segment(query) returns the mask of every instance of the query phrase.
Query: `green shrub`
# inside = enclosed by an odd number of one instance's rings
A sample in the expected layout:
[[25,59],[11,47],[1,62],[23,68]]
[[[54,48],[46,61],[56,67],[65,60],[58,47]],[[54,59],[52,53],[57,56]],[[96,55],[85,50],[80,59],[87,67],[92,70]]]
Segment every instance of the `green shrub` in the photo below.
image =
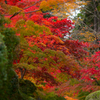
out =
[[94,91],[96,92],[91,93],[87,96],[86,97],[84,100],[100,100],[100,90],[98,91]]
[[7,23],[7,22],[1,14],[0,16],[0,33],[5,37],[3,39],[7,48],[8,60],[8,66],[12,66],[13,61],[15,54],[14,50],[15,52],[15,47],[18,45],[19,41],[18,37],[16,36],[14,31],[10,28],[8,28],[4,27],[4,24]]
[[39,100],[66,100],[64,97],[60,96],[59,96],[53,92],[47,92],[49,93],[42,91],[38,90],[37,93],[36,99]]
[[85,100],[85,97],[89,94],[91,93],[87,91],[83,91],[81,90],[78,95],[78,99],[81,100]]
[[21,91],[22,92],[25,94],[27,94],[29,96],[33,96],[33,94],[37,88],[36,87],[31,81],[27,80],[19,79],[19,88]]

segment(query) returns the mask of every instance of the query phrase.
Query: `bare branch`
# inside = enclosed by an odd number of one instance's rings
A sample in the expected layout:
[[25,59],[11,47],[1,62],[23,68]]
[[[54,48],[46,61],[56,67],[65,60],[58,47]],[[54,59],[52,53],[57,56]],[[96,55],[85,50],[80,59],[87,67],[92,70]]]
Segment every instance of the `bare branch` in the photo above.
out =
[[35,5],[41,1],[43,0],[40,0],[36,2],[32,5],[24,8],[24,10],[29,8]]
[[26,14],[34,12],[41,11],[40,9],[38,10],[37,10],[26,12],[24,13]]
[[[36,2],[32,5],[24,8],[23,10],[27,9],[35,5],[41,1],[42,0],[38,0],[40,1]],[[10,18],[11,19],[15,16],[19,14],[22,10],[20,10],[20,11],[13,14]],[[36,12],[35,10],[34,12]],[[32,12],[33,12],[33,11],[32,10]]]

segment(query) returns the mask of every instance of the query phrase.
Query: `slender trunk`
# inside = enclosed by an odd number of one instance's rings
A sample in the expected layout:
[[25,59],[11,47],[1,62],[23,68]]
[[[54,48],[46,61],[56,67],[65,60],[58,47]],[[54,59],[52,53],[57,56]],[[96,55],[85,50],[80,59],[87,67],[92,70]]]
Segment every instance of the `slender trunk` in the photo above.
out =
[[100,85],[100,83],[95,79],[97,78],[91,77],[99,87]]
[[100,19],[99,16],[100,14],[97,8],[98,4],[99,3],[94,0],[93,1],[94,6],[93,4],[94,8],[94,28],[96,41],[95,43],[98,44],[99,43],[98,40],[98,36],[100,29],[100,21],[99,23]]
[[96,8],[97,10],[95,0],[93,0],[93,5],[94,3],[93,7],[94,5],[94,29],[97,33],[98,24],[97,26],[97,12]]
[[98,30],[97,34],[98,38],[98,42],[100,39],[100,13],[99,11],[98,20]]
[[94,9],[94,29],[97,33],[97,20],[96,15],[96,11]]
[[21,68],[19,68],[21,73],[21,79],[23,79],[26,71],[25,67],[24,70]]
[[[100,30],[100,10],[97,9],[97,13],[98,21],[98,27],[97,34],[99,40]],[[97,7],[100,7],[100,0],[97,0]]]

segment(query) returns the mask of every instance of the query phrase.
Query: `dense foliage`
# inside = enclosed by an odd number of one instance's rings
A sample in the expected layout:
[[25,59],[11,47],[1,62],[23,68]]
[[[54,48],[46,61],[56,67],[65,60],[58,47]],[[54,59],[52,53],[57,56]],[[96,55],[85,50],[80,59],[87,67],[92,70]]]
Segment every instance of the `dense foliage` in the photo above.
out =
[[[70,1],[68,0],[12,0],[0,0],[0,15],[0,29],[0,33],[4,36],[3,40],[7,48],[7,55],[6,55],[8,60],[7,67],[9,68],[13,67],[17,74],[19,78],[19,84],[17,80],[17,82],[19,85],[18,89],[20,90],[19,93],[26,100],[40,99],[45,100],[65,100],[65,95],[68,100],[75,100],[69,97],[72,97],[80,100],[84,100],[86,96],[92,92],[100,89],[100,78],[99,80],[100,72],[100,43],[94,44],[90,41],[88,41],[88,37],[91,33],[86,31],[89,35],[87,36],[84,35],[85,29],[83,33],[78,33],[78,34],[83,36],[83,39],[82,37],[76,40],[72,40],[71,35],[70,35],[72,30],[72,29],[77,30],[79,30],[81,26],[75,26],[75,24],[72,20],[62,17],[61,20],[59,16],[54,16],[54,12],[58,12],[59,9],[67,9],[65,3],[70,7],[71,4],[74,4],[75,0]],[[91,19],[91,23],[87,21],[86,20],[88,15],[86,16],[85,14],[84,22],[91,25],[92,21]],[[65,38],[66,34],[70,36],[69,38]],[[66,8],[60,8],[64,6]],[[74,37],[73,34],[72,37]],[[6,72],[3,73],[6,74]],[[71,9],[73,8],[68,8]],[[83,14],[81,17],[82,18]],[[8,75],[9,77],[9,72]]]

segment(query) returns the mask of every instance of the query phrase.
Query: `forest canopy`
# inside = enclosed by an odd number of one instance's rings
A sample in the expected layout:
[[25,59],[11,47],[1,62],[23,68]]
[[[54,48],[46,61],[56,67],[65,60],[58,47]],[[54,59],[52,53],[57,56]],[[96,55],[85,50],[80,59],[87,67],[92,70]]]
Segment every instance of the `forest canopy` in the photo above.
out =
[[[97,100],[90,93],[100,90],[100,27],[99,23],[100,19],[100,4],[99,0],[0,0],[0,66],[2,66],[0,69],[0,73],[2,73],[0,77],[1,78],[0,85],[1,85],[0,90],[2,100],[52,100],[50,99],[57,100],[91,100],[89,99]],[[77,8],[81,11],[75,16],[73,20],[68,17],[68,15],[71,15]],[[64,37],[69,36],[66,38]],[[4,88],[4,90],[1,89]]]

